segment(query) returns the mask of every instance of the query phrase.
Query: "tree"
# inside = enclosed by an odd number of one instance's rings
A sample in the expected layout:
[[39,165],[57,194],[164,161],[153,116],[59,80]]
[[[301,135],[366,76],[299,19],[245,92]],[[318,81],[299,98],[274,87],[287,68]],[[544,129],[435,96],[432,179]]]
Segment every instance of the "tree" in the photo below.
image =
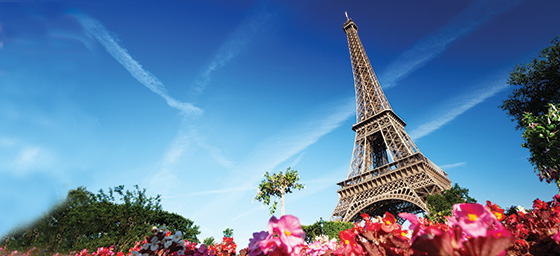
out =
[[537,58],[533,59],[530,63],[522,65],[518,64],[511,73],[507,83],[515,88],[508,98],[502,102],[501,108],[512,118],[512,121],[517,121],[516,129],[520,129],[526,126],[523,122],[523,117],[526,112],[539,116],[547,113],[549,103],[560,104],[560,42],[557,36],[551,43],[551,45],[543,49]]
[[431,195],[427,196],[426,200],[429,212],[431,213],[425,217],[428,219],[434,221],[441,222],[445,222],[446,220],[445,216],[452,216],[452,211],[453,205],[459,203],[476,203],[476,200],[468,195],[469,190],[465,188],[461,188],[456,182],[451,189],[443,191],[443,193]]
[[215,244],[215,240],[213,236],[209,236],[211,237],[208,237],[203,240],[203,244],[207,246],[213,245]]
[[126,251],[138,241],[142,241],[150,232],[153,226],[165,226],[184,233],[183,238],[190,241],[199,242],[195,235],[199,235],[198,226],[194,226],[192,221],[176,214],[167,212],[162,210],[159,196],[153,197],[146,196],[145,189],[141,190],[136,185],[133,191],[125,190],[123,185],[110,189],[107,194],[101,190],[96,194],[87,191],[85,187],[80,187],[69,191],[65,201],[56,206],[29,226],[19,228],[9,233],[0,240],[0,246],[10,250],[24,251],[32,247],[41,248],[46,253],[65,253],[82,249],[95,250],[100,247],[106,247],[114,245],[116,251]]
[[536,115],[529,113],[525,114],[522,122],[526,124],[523,136],[526,142],[521,145],[530,150],[531,154],[529,160],[535,167],[535,172],[538,174],[541,181],[545,180],[548,183],[555,183],[560,190],[560,177],[558,173],[560,169],[560,140],[558,140],[560,127],[560,105],[549,104],[548,112],[542,115]]
[[281,170],[281,172],[277,174],[273,173],[271,176],[268,172],[265,173],[264,178],[261,182],[258,187],[258,191],[255,199],[264,204],[270,206],[270,213],[272,216],[275,212],[277,207],[277,202],[275,199],[273,202],[271,207],[271,197],[281,197],[281,215],[283,216],[285,212],[284,203],[284,198],[285,194],[292,192],[292,189],[296,189],[300,190],[304,188],[304,185],[297,183],[299,180],[298,170],[292,170],[289,166],[284,175]]
[[229,238],[233,237],[233,229],[229,228],[226,228],[223,232],[223,236]]

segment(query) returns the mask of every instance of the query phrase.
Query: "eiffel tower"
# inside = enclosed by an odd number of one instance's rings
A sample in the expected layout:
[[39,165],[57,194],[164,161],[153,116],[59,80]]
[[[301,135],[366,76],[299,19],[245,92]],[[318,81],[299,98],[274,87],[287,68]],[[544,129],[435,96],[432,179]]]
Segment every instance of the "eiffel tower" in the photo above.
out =
[[347,35],[354,78],[356,95],[356,123],[352,128],[356,133],[352,159],[347,179],[338,183],[339,200],[331,217],[331,221],[360,221],[360,213],[366,213],[372,216],[381,216],[387,211],[396,216],[400,212],[419,213],[423,211],[428,212],[425,200],[428,195],[435,194],[451,188],[451,183],[446,173],[422,154],[409,136],[405,130],[406,123],[394,113],[378,81],[357,33],[357,25],[346,15],[347,21],[342,25]]

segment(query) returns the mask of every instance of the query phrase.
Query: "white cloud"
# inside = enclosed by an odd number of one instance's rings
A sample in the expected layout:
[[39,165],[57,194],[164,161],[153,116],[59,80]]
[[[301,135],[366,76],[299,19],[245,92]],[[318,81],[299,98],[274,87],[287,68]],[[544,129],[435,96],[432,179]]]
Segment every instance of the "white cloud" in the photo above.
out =
[[0,147],[11,147],[17,144],[17,140],[13,138],[9,137],[0,137]]
[[25,174],[34,171],[44,170],[47,169],[53,165],[55,161],[55,157],[53,153],[48,149],[40,146],[33,145],[22,147],[10,166],[19,174]]

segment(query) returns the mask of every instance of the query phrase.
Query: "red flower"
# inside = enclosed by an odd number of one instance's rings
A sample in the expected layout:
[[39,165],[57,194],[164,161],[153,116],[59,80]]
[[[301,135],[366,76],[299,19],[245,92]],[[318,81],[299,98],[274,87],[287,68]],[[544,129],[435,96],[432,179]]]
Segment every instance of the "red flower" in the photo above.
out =
[[355,239],[357,235],[353,232],[349,230],[344,230],[339,233],[340,240],[341,240],[340,244],[340,248],[335,251],[334,254],[338,255],[353,256],[361,255],[363,252],[363,248],[358,244],[357,243]]
[[501,221],[505,219],[505,217],[504,210],[502,209],[494,203],[490,202],[491,201],[486,201],[487,205],[487,206],[497,219],[499,221]]
[[538,199],[534,200],[533,204],[533,208],[537,210],[546,210],[548,205],[546,202],[542,201],[541,200],[537,198]]
[[382,230],[387,233],[392,233],[393,231],[393,230],[401,228],[400,227],[400,225],[396,223],[396,219],[395,218],[391,213],[387,212],[386,212],[384,216],[384,218],[382,218],[381,229]]

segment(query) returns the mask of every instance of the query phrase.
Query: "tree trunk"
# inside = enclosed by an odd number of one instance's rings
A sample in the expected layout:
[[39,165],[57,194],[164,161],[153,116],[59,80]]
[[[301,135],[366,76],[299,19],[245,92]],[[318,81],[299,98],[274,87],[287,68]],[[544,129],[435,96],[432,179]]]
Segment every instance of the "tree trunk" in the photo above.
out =
[[284,203],[284,193],[282,193],[281,196],[281,216],[284,216],[285,212]]

